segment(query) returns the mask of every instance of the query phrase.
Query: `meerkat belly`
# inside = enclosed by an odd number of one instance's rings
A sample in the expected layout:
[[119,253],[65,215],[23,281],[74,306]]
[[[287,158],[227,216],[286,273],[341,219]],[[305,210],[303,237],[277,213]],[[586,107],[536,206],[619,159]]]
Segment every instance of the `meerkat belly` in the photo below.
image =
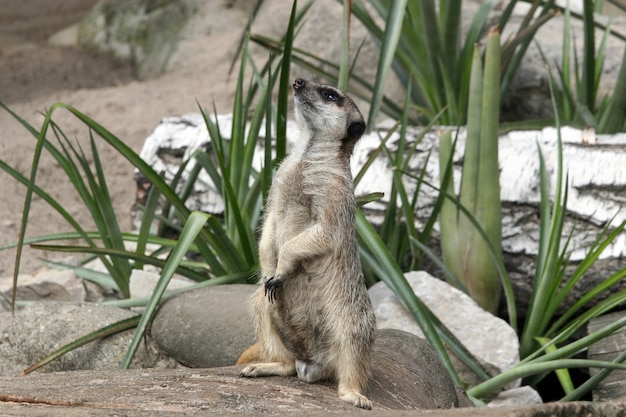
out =
[[271,315],[272,322],[284,345],[299,359],[308,360],[318,350],[318,346],[323,343],[326,335],[324,322],[318,306],[323,305],[319,297],[308,278],[309,274],[302,270],[298,274],[286,281],[282,289],[282,297],[279,302],[274,304]]

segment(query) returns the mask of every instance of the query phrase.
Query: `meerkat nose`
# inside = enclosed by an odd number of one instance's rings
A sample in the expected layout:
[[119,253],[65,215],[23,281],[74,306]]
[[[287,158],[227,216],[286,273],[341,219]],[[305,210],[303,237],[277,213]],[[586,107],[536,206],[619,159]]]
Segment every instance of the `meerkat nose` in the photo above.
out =
[[294,89],[300,89],[304,87],[306,83],[305,80],[298,78],[296,78],[294,83],[293,86]]

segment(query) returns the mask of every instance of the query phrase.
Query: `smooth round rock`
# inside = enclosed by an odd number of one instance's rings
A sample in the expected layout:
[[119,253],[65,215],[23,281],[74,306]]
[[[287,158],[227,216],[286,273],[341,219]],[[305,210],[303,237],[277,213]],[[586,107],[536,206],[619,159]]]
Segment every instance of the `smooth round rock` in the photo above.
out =
[[439,358],[427,341],[413,334],[398,329],[383,329],[377,331],[372,358],[372,375],[365,394],[376,403],[394,409],[431,409],[454,408],[459,406],[457,391],[451,379]]
[[208,368],[234,365],[242,352],[255,342],[255,337],[249,301],[253,292],[257,289],[257,285],[247,285],[235,284],[208,287],[183,293],[164,302],[156,314],[151,327],[151,334],[160,349],[185,366],[197,368]]

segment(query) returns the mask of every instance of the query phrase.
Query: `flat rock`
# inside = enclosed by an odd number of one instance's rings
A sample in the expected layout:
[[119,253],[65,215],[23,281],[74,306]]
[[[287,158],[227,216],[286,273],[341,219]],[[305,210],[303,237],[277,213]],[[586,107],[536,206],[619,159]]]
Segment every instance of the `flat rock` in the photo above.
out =
[[[17,375],[23,370],[32,365],[66,344],[114,322],[133,316],[132,312],[108,306],[88,303],[36,302],[16,311],[14,318],[10,312],[0,312],[0,375]],[[89,344],[74,350],[41,368],[37,372],[49,372],[84,369],[115,369],[123,359],[132,339],[133,331],[128,330]],[[165,357],[149,343],[138,348],[133,365],[137,367],[176,367],[175,361]]]
[[[42,268],[32,275],[28,274],[19,275],[16,291],[16,300],[23,301],[69,301],[78,302],[85,301],[87,296],[87,291],[85,285],[82,280],[78,278],[72,270],[68,269],[61,270],[46,268]],[[10,298],[12,293],[13,281],[13,277],[4,277],[0,279],[0,291]]]
[[410,333],[394,329],[385,329],[377,331],[372,360],[372,378],[365,393],[375,402],[379,402],[393,409],[410,409],[414,408],[437,409],[458,407],[459,403],[457,393],[452,381],[432,347],[423,339]]
[[255,342],[253,323],[249,303],[252,293],[257,289],[257,285],[221,285],[188,291],[165,301],[157,311],[151,327],[151,334],[159,348],[169,356],[186,366],[198,368],[220,367],[234,365],[242,352]]

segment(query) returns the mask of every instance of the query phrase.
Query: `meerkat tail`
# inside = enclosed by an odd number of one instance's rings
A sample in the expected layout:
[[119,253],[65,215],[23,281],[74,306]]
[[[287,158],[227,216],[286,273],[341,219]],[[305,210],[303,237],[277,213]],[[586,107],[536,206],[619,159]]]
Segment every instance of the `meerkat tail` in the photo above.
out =
[[260,356],[261,347],[259,343],[255,343],[249,347],[241,354],[236,363],[236,365],[240,365],[261,360],[261,354]]

